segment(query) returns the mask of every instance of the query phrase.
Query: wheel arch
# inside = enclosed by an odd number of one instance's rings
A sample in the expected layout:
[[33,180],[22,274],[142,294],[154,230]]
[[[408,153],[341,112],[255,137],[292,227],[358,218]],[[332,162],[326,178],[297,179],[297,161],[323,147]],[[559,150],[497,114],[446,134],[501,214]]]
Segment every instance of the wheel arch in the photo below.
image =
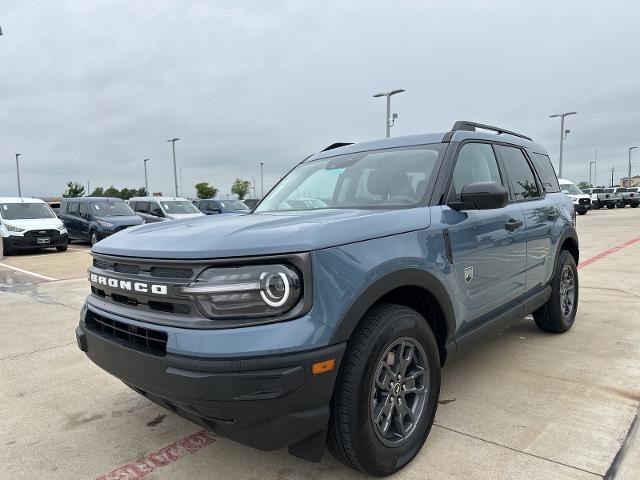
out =
[[338,327],[332,336],[331,343],[348,341],[354,331],[368,310],[373,306],[379,303],[392,303],[406,306],[419,312],[429,324],[437,341],[441,361],[443,365],[447,356],[447,350],[451,348],[453,344],[452,340],[456,325],[453,306],[448,292],[439,280],[433,275],[423,270],[416,268],[406,268],[391,272],[366,287],[357,297],[342,316]]

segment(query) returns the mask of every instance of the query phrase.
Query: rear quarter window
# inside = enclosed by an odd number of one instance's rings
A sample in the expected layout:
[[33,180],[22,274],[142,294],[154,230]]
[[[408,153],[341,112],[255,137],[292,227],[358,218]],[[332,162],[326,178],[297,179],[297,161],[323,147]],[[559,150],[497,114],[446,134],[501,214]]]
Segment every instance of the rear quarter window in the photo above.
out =
[[551,193],[556,193],[560,191],[560,188],[556,174],[550,159],[547,155],[535,153],[532,156],[532,161],[535,169],[546,192]]

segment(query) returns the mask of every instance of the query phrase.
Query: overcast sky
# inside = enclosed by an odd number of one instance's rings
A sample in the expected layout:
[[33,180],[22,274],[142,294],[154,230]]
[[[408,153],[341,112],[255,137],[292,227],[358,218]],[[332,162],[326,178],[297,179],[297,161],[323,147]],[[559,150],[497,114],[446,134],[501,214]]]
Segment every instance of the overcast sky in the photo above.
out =
[[[185,194],[193,197],[195,182],[208,181],[227,194],[236,175],[255,181],[260,194],[260,162],[264,162],[265,191],[298,161],[336,141],[362,141],[384,136],[385,99],[373,99],[372,93],[400,87],[408,91],[393,98],[392,110],[399,114],[392,136],[448,130],[457,119],[474,120],[524,132],[546,146],[557,163],[560,125],[550,114],[575,110],[578,115],[567,118],[564,176],[577,182],[588,178],[589,164],[598,145],[598,184],[609,178],[612,165],[616,167],[615,179],[626,175],[627,147],[640,144],[640,2],[533,1],[329,1],[315,2],[159,0],[138,1],[78,0],[1,0],[0,5],[0,155],[0,196],[17,194],[14,153],[21,153],[21,183],[24,196],[61,195],[67,180],[121,188],[144,185],[143,158],[149,158],[149,189],[172,194],[173,176],[169,138],[180,137],[175,146]],[[638,149],[632,162],[635,174],[640,174],[640,153]]]

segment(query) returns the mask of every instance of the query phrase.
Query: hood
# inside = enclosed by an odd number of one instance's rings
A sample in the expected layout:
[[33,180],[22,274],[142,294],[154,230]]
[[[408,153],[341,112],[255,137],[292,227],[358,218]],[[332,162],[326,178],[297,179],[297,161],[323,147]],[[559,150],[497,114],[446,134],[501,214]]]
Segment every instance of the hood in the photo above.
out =
[[99,220],[111,223],[115,226],[133,226],[142,224],[144,221],[140,216],[136,215],[129,215],[127,216],[115,216],[101,217],[95,216],[96,220]]
[[185,214],[166,214],[167,218],[175,219],[178,220],[180,219],[195,218],[204,216],[204,214],[200,212],[195,212],[197,213]]
[[126,230],[115,236],[106,238],[93,247],[94,252],[103,254],[136,257],[174,259],[200,259],[264,255],[310,251],[350,243],[426,228],[430,225],[430,211],[428,207],[394,210],[360,210],[350,209],[279,213],[257,213],[246,215],[206,216],[195,219],[147,224],[132,230]]
[[586,194],[566,194],[567,196],[573,200],[586,199],[590,199],[591,197],[590,195]]
[[3,223],[15,226],[26,230],[45,229],[56,229],[63,224],[59,218],[55,217],[56,218],[30,219],[26,219],[8,220],[2,219]]

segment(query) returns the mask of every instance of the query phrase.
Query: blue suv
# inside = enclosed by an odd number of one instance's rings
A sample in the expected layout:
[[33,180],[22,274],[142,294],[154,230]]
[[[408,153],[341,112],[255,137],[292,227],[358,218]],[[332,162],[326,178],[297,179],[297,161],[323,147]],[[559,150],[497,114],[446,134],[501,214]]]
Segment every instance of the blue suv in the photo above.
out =
[[378,476],[394,473],[413,459],[429,435],[438,403],[442,366],[474,342],[493,335],[531,313],[541,331],[565,333],[574,323],[578,301],[578,241],[573,204],[561,190],[545,148],[523,135],[500,128],[469,122],[457,122],[451,131],[355,144],[335,144],[303,161],[278,183],[249,215],[223,217],[212,224],[206,217],[144,226],[103,241],[93,247],[93,264],[89,272],[91,287],[76,333],[79,347],[93,362],[154,402],[213,431],[258,449],[272,450],[287,447],[293,455],[318,461],[326,445],[348,466]]

